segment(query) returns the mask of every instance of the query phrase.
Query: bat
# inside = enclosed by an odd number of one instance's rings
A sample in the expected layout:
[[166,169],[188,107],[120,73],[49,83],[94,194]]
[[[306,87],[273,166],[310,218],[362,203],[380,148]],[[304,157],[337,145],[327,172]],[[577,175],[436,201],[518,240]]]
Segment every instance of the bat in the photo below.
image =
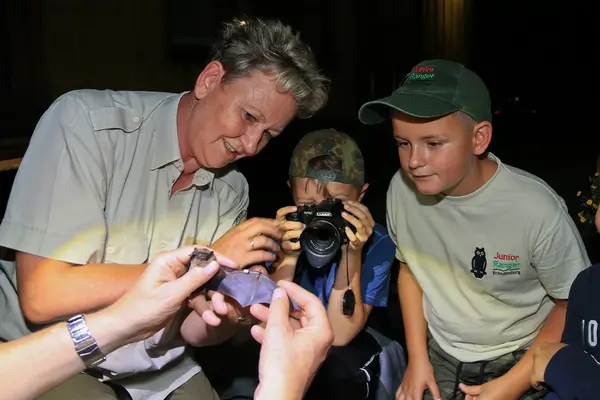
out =
[[[221,265],[219,271],[207,282],[192,293],[190,298],[197,294],[204,294],[210,290],[219,292],[228,296],[234,299],[243,307],[259,303],[270,304],[274,290],[277,288],[277,284],[272,280],[261,273],[247,270],[238,270]],[[177,336],[182,323],[187,316],[191,311],[188,307],[182,306],[165,328],[164,333],[160,340],[160,343],[165,343]],[[186,267],[188,272],[191,268],[203,268],[216,259],[214,252],[208,249],[199,248],[195,248],[190,255],[190,259]],[[300,310],[300,307],[290,299],[293,310]]]
[[[221,265],[217,274],[206,283],[194,292],[194,294],[212,290],[228,296],[236,300],[243,308],[254,304],[270,304],[274,290],[278,287],[275,282],[265,275],[259,272],[247,270],[237,270]],[[201,268],[207,266],[211,261],[215,260],[214,252],[208,249],[203,249],[195,248],[190,257],[188,268]],[[298,310],[301,308],[290,299],[293,310]]]
[[[212,250],[206,249],[194,248],[193,252],[190,254],[190,258],[187,267],[188,272],[191,268],[204,268],[213,261],[217,261]],[[209,290],[214,290],[225,277],[227,273],[230,273],[236,270],[225,266],[219,265],[219,270],[211,280],[193,292],[192,296],[200,293],[204,293]]]

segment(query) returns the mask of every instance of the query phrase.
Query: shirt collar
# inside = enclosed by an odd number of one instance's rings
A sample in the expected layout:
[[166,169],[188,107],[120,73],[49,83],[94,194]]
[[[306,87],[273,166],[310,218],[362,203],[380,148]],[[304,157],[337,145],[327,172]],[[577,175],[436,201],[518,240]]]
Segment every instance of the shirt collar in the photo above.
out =
[[[168,98],[163,102],[160,105],[156,115],[157,121],[153,140],[155,141],[153,158],[151,166],[152,170],[158,169],[172,163],[179,171],[183,171],[183,163],[179,146],[179,140],[177,132],[177,114],[179,102],[183,96],[189,92],[184,92]],[[201,187],[212,184],[216,175],[212,172],[201,168],[194,174],[193,185]]]
[[209,187],[211,187],[215,177],[215,175],[213,172],[203,169],[199,169],[194,175],[193,179],[192,184],[196,186],[203,187],[209,185]]

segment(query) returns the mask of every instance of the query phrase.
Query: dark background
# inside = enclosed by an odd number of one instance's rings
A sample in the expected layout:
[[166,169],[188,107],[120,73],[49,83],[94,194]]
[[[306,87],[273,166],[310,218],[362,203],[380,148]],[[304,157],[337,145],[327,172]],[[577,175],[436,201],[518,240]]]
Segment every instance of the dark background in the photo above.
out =
[[[491,91],[494,110],[492,151],[506,163],[526,170],[546,180],[565,200],[574,218],[579,210],[576,193],[589,187],[588,176],[595,172],[600,145],[600,132],[596,124],[598,103],[593,87],[597,87],[597,65],[594,61],[597,43],[592,12],[583,1],[557,2],[533,0],[298,0],[293,2],[277,0],[0,0],[0,160],[22,156],[39,117],[52,101],[68,90],[85,88],[179,92],[191,89],[208,56],[208,46],[221,21],[243,15],[278,18],[292,25],[312,47],[324,71],[333,81],[328,107],[310,120],[293,122],[280,137],[273,141],[260,155],[241,161],[240,168],[250,183],[250,215],[273,216],[277,208],[292,202],[286,183],[289,157],[300,136],[312,130],[334,126],[355,138],[364,152],[370,186],[365,202],[378,222],[385,223],[385,195],[389,181],[399,164],[389,125],[363,126],[357,121],[357,110],[365,101],[389,94],[413,65],[425,58],[448,58],[461,62],[481,75]],[[390,310],[372,314],[374,326],[402,343],[402,327],[397,302],[390,302]],[[593,261],[599,261],[600,235],[577,221]],[[4,210],[15,174],[15,170],[0,172],[0,216]],[[211,360],[224,359],[217,348],[204,348]],[[218,367],[210,377],[213,385],[221,375]],[[231,356],[240,359],[238,349]]]
[[[353,135],[364,151],[370,188],[365,201],[378,221],[384,223],[385,194],[389,180],[399,165],[389,126],[363,127],[355,117],[360,104],[370,99],[389,94],[412,65],[425,58],[452,58],[475,70],[487,82],[494,102],[494,136],[491,150],[506,163],[528,170],[546,180],[567,202],[573,216],[579,210],[575,192],[586,187],[588,175],[593,174],[600,141],[594,115],[596,99],[589,93],[596,79],[593,61],[591,13],[582,2],[463,0],[393,0],[361,1],[339,0],[260,1],[226,0],[104,0],[0,0],[0,102],[0,157],[21,157],[40,114],[62,93],[77,88],[107,88],[117,90],[150,90],[178,92],[190,89],[208,54],[207,46],[222,20],[243,15],[279,18],[292,25],[313,48],[324,71],[333,79],[330,100],[325,110],[308,121],[294,121],[282,136],[276,139],[259,155],[239,163],[251,186],[250,215],[273,215],[277,208],[290,202],[286,173],[290,152],[300,136],[315,128],[334,127]],[[15,171],[1,172],[0,212],[6,201]]]

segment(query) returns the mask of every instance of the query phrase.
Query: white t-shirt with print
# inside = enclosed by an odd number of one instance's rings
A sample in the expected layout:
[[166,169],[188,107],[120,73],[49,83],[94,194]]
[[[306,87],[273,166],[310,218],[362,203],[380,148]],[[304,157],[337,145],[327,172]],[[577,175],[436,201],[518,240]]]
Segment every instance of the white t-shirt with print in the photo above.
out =
[[484,186],[469,195],[458,197],[422,195],[417,192],[412,182],[400,170],[395,174],[388,189],[387,202],[387,222],[390,235],[397,247],[396,258],[408,265],[423,290],[423,309],[432,336],[444,351],[462,362],[489,360],[529,346],[541,328],[554,305],[549,296],[559,299],[567,299],[571,285],[577,274],[590,264],[585,248],[563,200],[542,180],[526,172],[504,164],[491,153],[490,158],[499,164],[496,173]]

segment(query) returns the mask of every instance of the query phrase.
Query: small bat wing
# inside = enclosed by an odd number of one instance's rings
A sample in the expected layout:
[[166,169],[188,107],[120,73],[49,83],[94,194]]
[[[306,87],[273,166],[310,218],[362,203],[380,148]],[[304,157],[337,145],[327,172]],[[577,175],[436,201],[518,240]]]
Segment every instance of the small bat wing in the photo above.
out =
[[[212,289],[224,294],[236,300],[243,308],[254,304],[270,304],[274,290],[278,287],[274,281],[261,273],[254,271],[245,270],[226,273],[223,279],[216,284],[216,288]],[[292,301],[292,306],[296,311],[300,308]]]
[[[270,304],[274,290],[277,288],[277,284],[271,279],[259,272],[244,270],[241,271],[226,267],[221,265],[217,274],[193,293],[194,294],[210,291],[215,291],[226,295],[234,299],[243,307],[259,303],[266,304]],[[208,249],[200,248],[195,248],[190,256],[190,260],[187,266],[188,270],[191,268],[202,268],[207,266],[211,261],[215,260],[214,252]],[[295,311],[300,308],[292,301],[291,304]]]

